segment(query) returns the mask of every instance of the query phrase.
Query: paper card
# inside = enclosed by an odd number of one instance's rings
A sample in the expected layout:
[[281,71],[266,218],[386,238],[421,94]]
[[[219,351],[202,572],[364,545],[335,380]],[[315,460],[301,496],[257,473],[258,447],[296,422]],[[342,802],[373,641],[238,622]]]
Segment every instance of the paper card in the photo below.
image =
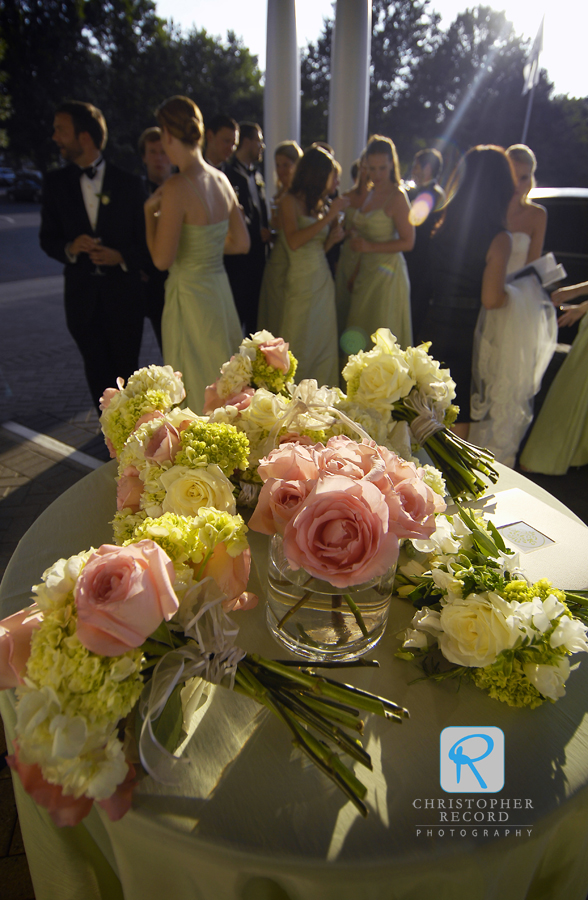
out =
[[482,510],[502,534],[506,544],[520,554],[520,565],[526,577],[533,581],[546,577],[557,587],[566,590],[588,590],[588,528],[578,521],[571,518],[517,487],[485,497]]

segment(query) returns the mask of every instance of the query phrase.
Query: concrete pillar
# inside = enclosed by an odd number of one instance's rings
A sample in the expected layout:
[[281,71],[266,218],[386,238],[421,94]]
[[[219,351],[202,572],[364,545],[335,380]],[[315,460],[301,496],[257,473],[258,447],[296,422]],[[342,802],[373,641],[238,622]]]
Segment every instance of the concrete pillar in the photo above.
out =
[[336,157],[343,169],[340,189],[345,190],[351,186],[350,168],[354,160],[358,158],[367,141],[369,86],[369,75],[372,23],[371,0],[337,0],[331,57],[331,74],[329,104],[328,142],[334,148]]
[[295,0],[268,0],[267,9],[267,42],[264,99],[264,135],[266,147],[264,161],[267,200],[269,201],[274,192],[274,151],[276,146],[284,140],[295,140],[300,142],[300,65],[297,38]]

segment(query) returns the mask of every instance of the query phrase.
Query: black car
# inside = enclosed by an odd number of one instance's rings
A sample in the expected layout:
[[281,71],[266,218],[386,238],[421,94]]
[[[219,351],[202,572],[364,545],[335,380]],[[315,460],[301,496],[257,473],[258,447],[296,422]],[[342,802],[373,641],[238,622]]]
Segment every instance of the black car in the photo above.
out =
[[40,203],[42,194],[42,187],[41,180],[33,173],[17,173],[15,180],[11,186],[7,189],[6,194],[7,199],[11,201],[24,201]]
[[[539,187],[532,190],[529,195],[531,199],[546,208],[548,215],[547,231],[544,246],[544,253],[553,252],[558,263],[562,263],[568,275],[561,285],[573,284],[588,281],[588,188],[557,188]],[[572,343],[578,328],[577,324],[569,328],[561,328],[559,334],[559,342],[568,344]]]

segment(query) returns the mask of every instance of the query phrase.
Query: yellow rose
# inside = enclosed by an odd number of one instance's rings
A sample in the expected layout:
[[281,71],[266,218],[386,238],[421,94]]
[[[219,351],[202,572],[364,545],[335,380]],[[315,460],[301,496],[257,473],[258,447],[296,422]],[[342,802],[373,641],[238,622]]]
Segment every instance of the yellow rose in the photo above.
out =
[[195,468],[184,466],[174,466],[162,474],[159,480],[167,492],[162,504],[162,511],[187,516],[196,516],[202,507],[212,507],[221,511],[235,514],[236,506],[231,483],[218,466],[213,464],[205,467]]
[[461,666],[476,667],[484,667],[493,663],[500,652],[512,648],[522,634],[517,621],[511,614],[511,606],[495,594],[491,593],[486,596],[473,594],[462,600],[455,600],[444,607],[440,614],[440,623],[443,630],[438,637],[438,642],[443,654],[449,661]]

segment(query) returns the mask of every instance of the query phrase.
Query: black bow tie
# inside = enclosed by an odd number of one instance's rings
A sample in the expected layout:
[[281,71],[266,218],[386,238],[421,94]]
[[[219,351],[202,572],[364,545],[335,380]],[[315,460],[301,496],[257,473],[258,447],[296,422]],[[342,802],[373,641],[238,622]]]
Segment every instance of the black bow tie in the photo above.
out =
[[85,174],[88,178],[93,179],[97,173],[98,167],[102,161],[101,158],[98,162],[90,166],[80,169],[80,177]]

